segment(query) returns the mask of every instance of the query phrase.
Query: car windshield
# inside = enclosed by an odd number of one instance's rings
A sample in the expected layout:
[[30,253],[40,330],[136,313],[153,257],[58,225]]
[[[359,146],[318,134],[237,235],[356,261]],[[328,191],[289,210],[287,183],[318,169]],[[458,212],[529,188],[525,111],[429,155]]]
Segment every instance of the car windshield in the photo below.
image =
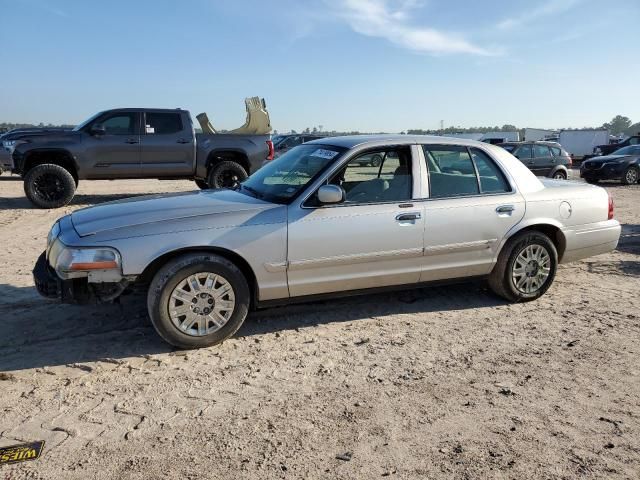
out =
[[333,146],[317,145],[301,145],[291,149],[280,157],[261,168],[240,184],[240,192],[275,203],[288,203],[296,196],[323,171],[343,154],[345,149]]
[[500,145],[502,148],[511,153],[514,151],[515,147],[515,145],[510,145],[506,144],[508,145]]
[[612,155],[640,155],[640,146],[628,146],[621,148],[613,152]]
[[90,117],[86,120],[81,123],[74,128],[73,131],[79,131],[92,122],[98,117],[104,113],[105,112],[99,112],[94,115]]

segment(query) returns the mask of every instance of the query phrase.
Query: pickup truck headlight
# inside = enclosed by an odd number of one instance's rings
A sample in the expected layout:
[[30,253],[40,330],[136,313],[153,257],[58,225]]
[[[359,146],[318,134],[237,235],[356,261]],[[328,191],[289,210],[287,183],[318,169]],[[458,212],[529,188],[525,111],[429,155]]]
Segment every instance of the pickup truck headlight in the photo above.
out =
[[12,154],[17,144],[17,141],[15,140],[11,140],[13,141],[3,141],[3,147],[8,151]]
[[56,258],[54,267],[56,271],[61,277],[66,279],[83,277],[87,276],[89,272],[99,270],[121,270],[121,259],[119,254],[116,250],[108,248],[64,248]]

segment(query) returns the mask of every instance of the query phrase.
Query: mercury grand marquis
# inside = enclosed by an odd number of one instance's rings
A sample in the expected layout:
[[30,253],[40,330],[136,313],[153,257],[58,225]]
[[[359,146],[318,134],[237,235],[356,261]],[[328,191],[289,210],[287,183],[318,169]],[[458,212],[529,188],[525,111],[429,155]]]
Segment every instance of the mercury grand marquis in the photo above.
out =
[[[264,166],[234,188],[141,197],[107,203],[77,211],[58,220],[49,232],[46,249],[35,264],[34,279],[40,294],[69,303],[109,302],[139,286],[145,288],[149,315],[157,332],[168,342],[182,349],[215,345],[237,332],[250,310],[327,295],[351,294],[390,288],[409,288],[431,282],[485,277],[494,293],[511,302],[536,300],[550,288],[559,264],[607,252],[617,247],[621,226],[613,217],[613,202],[605,189],[592,185],[538,178],[506,150],[484,143],[443,137],[403,136],[354,136],[319,139],[297,147]],[[381,163],[361,162],[361,157],[380,156]]]

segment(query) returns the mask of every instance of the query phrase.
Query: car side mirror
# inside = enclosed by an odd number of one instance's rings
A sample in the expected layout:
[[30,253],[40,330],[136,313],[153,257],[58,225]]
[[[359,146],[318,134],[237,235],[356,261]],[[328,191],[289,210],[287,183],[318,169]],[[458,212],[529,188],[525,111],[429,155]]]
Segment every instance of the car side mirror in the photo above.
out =
[[319,189],[317,194],[318,200],[321,204],[334,204],[343,202],[345,198],[345,192],[343,188],[339,186],[335,185],[322,185]]
[[90,134],[96,136],[101,136],[106,134],[106,130],[103,124],[96,124],[92,126],[90,130]]

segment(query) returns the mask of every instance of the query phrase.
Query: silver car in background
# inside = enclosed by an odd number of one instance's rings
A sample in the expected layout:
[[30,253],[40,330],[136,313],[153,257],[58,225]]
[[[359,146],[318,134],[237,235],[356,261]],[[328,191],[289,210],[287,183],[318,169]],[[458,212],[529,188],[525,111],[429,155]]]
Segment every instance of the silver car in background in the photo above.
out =
[[[149,315],[158,333],[169,343],[185,349],[217,344],[237,332],[251,309],[328,295],[392,288],[408,288],[435,281],[486,277],[493,291],[509,301],[531,301],[544,294],[551,285],[558,265],[615,249],[620,235],[620,225],[613,217],[613,203],[606,190],[587,184],[540,179],[504,149],[484,143],[443,137],[403,136],[360,136],[325,138],[298,146],[254,173],[234,190],[218,190],[143,197],[108,203],[77,211],[58,220],[50,232],[46,250],[37,261],[33,276],[41,295],[72,303],[111,301],[135,286],[146,286]],[[375,166],[361,160],[376,155],[383,160]]]

